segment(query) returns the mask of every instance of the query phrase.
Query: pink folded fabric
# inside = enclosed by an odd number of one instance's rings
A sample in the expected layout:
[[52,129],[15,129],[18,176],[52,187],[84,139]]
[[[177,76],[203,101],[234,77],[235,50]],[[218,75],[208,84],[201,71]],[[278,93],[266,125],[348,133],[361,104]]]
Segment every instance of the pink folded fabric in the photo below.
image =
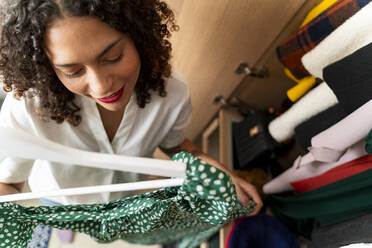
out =
[[69,230],[53,229],[55,230],[58,237],[61,242],[62,243],[67,244],[72,243],[74,236],[74,232],[73,232]]
[[280,175],[264,185],[263,192],[267,194],[273,194],[293,190],[291,183],[292,182],[320,175],[333,168],[340,165],[360,157],[366,155],[364,138],[367,136],[372,126],[372,99],[336,124],[313,137],[311,141],[312,146],[307,154],[297,158],[292,167],[288,169]]
[[298,193],[302,193],[310,191],[329,184],[360,173],[370,169],[372,169],[372,155],[366,155],[360,158],[359,158],[338,166],[318,176],[313,177],[293,182],[291,184]]
[[266,194],[274,194],[294,190],[294,188],[291,184],[291,182],[297,181],[312,177],[317,176],[326,172],[338,166],[355,159],[366,155],[365,146],[364,140],[361,141],[351,147],[340,157],[338,161],[328,162],[324,162],[316,161],[314,157],[309,153],[303,157],[297,158],[293,166],[288,169],[280,175],[269,182],[263,186],[263,192]]

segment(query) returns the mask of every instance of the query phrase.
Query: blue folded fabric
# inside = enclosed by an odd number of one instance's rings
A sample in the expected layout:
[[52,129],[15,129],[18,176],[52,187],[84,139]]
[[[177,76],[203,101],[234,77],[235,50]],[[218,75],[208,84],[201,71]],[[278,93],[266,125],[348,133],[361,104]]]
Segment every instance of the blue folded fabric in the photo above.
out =
[[33,231],[32,237],[31,241],[27,244],[27,248],[48,248],[50,238],[52,230],[52,228],[50,227],[45,226],[41,225],[37,225]]
[[271,216],[265,215],[263,214],[250,217],[246,217],[243,219],[236,225],[231,234],[228,245],[228,248],[274,248],[300,248],[294,237],[292,233],[277,219]]
[[[42,225],[37,225],[33,231],[31,241],[27,244],[27,248],[48,248],[49,242],[53,228]],[[47,199],[42,198],[40,199],[39,199],[42,204],[46,206],[56,206],[61,205],[61,204],[51,201]]]

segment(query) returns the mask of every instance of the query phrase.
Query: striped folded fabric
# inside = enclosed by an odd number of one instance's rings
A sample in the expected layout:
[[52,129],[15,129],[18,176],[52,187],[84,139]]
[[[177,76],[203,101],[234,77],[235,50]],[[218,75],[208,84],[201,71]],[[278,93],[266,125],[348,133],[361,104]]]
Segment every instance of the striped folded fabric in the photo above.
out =
[[302,78],[310,75],[308,71],[303,67],[301,60],[302,56],[312,49],[334,30],[371,1],[372,0],[341,0],[334,3],[331,7],[320,14],[319,16],[303,27],[296,33],[280,44],[277,48],[277,55],[281,63],[297,78]]

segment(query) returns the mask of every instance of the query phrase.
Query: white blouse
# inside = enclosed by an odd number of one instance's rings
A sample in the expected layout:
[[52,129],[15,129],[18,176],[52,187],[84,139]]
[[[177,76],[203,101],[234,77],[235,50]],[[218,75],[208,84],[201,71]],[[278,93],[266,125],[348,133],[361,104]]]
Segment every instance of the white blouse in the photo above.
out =
[[[99,114],[96,104],[93,100],[80,96],[76,96],[76,102],[82,107],[80,112],[82,120],[79,126],[75,127],[64,121],[61,125],[53,121],[44,122],[35,112],[35,103],[37,99],[17,100],[9,94],[6,98],[1,109],[0,118],[0,125],[8,127],[21,128],[38,136],[43,137],[64,145],[89,151],[114,154],[121,154],[130,156],[151,157],[154,151],[159,145],[164,148],[169,148],[179,145],[184,139],[182,131],[190,121],[192,108],[190,101],[189,88],[184,78],[179,73],[173,73],[171,77],[166,80],[167,97],[161,97],[156,93],[152,94],[151,102],[141,109],[137,104],[135,93],[131,96],[120,125],[111,143],[108,138]],[[15,183],[27,180],[32,191],[43,191],[56,190],[64,188],[102,185],[135,181],[139,179],[138,174],[123,172],[57,163],[41,160],[33,161],[10,157],[6,157],[0,164],[0,182],[7,183]],[[107,193],[71,196],[49,198],[52,200],[64,204],[79,204],[102,203],[126,196],[126,192]]]

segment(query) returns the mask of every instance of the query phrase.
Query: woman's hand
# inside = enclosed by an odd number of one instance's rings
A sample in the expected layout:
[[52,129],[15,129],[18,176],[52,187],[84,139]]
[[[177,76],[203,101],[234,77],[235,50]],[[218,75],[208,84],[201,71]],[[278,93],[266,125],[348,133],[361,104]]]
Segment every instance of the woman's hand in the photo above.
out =
[[255,186],[249,183],[243,179],[235,175],[230,175],[233,183],[234,183],[236,190],[237,195],[242,205],[247,206],[249,205],[251,198],[256,204],[256,206],[253,212],[248,215],[254,215],[258,214],[263,206],[263,203],[257,191]]
[[237,195],[241,203],[245,206],[249,205],[249,200],[252,199],[256,203],[256,207],[254,211],[249,215],[254,215],[258,213],[261,209],[263,205],[263,203],[254,185],[249,183],[243,179],[237,176],[218,161],[199,150],[199,148],[189,140],[185,139],[179,146],[173,148],[167,149],[163,149],[161,150],[171,157],[176,153],[182,151],[186,151],[194,155],[199,157],[207,163],[227,173],[231,177],[236,189]]

